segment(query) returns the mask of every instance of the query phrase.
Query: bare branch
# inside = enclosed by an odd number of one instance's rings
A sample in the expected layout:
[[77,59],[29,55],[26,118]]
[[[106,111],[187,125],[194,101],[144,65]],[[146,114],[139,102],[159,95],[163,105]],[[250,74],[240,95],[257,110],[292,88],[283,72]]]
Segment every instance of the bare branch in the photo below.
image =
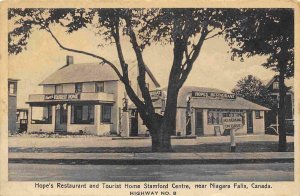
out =
[[53,33],[50,29],[51,28],[47,28],[46,31],[49,32],[52,37],[56,42],[59,46],[61,48],[68,51],[82,54],[96,58],[101,60],[102,62],[107,64],[113,69],[120,79],[122,81],[124,80],[123,77],[115,65],[103,57],[87,52],[79,50],[68,48],[62,45],[61,43]]
[[222,29],[224,30],[217,32],[219,33],[214,34],[209,37],[205,38],[205,40],[207,40],[215,37],[221,35],[225,32],[225,29]]
[[138,83],[143,97],[146,105],[147,105],[147,108],[151,114],[151,116],[153,116],[155,112],[149,90],[146,86],[145,80],[145,76],[146,72],[145,65],[142,54],[140,46],[138,45],[136,36],[131,26],[130,18],[129,20],[128,18],[124,20],[126,20],[126,24],[129,31],[129,36],[138,62],[139,74],[138,78]]
[[177,88],[179,89],[181,88],[183,84],[186,80],[192,68],[193,64],[197,58],[199,54],[203,44],[206,39],[205,39],[208,33],[207,29],[203,29],[200,37],[199,40],[195,46],[194,49],[193,53],[190,58],[186,60],[187,66],[188,67],[184,70],[182,70],[182,72],[178,82]]
[[123,82],[124,84],[128,95],[135,105],[141,110],[145,111],[145,106],[143,102],[141,101],[132,88],[129,83],[128,66],[125,60],[122,49],[120,41],[119,28],[118,23],[117,23],[114,28],[115,28],[115,32],[112,32],[113,37],[115,40],[115,42],[119,59],[121,66],[123,74],[124,81]]

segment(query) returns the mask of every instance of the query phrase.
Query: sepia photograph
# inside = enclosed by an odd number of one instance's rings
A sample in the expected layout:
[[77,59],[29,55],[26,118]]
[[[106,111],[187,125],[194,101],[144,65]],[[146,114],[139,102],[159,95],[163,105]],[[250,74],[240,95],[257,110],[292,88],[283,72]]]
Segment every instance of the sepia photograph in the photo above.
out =
[[[7,71],[7,131],[7,147],[8,155],[7,182],[33,182],[32,188],[39,189],[52,188],[83,189],[90,188],[128,190],[125,195],[180,195],[176,190],[203,189],[220,190],[227,189],[258,189],[271,190],[274,182],[296,182],[295,153],[296,131],[297,96],[295,92],[295,9],[291,7],[263,8],[259,7],[243,8],[196,7],[126,7],[121,5],[116,7],[95,6],[91,7],[36,7],[7,7]],[[155,189],[172,190],[168,192],[156,192]],[[93,185],[84,182],[99,182]]]

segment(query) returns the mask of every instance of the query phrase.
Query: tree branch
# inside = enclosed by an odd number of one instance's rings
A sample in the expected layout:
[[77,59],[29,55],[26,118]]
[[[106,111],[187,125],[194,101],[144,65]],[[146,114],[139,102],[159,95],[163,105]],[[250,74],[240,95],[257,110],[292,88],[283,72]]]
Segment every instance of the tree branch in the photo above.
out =
[[137,39],[135,34],[131,26],[131,24],[130,19],[126,18],[125,17],[126,23],[126,25],[129,31],[129,36],[137,59],[139,72],[138,78],[137,78],[139,86],[140,89],[146,105],[147,111],[150,112],[151,116],[153,116],[155,112],[149,90],[146,86],[145,79],[146,72],[145,65],[142,54],[141,50],[137,42]]
[[225,31],[225,29],[223,29],[223,30],[217,33],[212,35],[209,37],[205,38],[205,40],[207,40],[215,37],[219,35],[222,35]]
[[82,54],[96,58],[101,60],[102,62],[107,64],[113,69],[120,79],[122,81],[124,80],[123,77],[115,65],[103,57],[87,52],[79,50],[68,48],[62,45],[55,35],[54,35],[50,29],[51,28],[47,28],[46,31],[49,32],[52,37],[59,46],[61,48],[68,51]]
[[208,33],[209,33],[206,28],[204,29],[203,29],[200,37],[198,42],[197,43],[194,48],[193,54],[192,54],[191,58],[190,58],[186,60],[187,68],[184,70],[182,70],[180,78],[178,82],[177,88],[179,89],[181,88],[183,84],[186,80],[193,66],[193,64],[197,58],[199,54],[203,44],[206,39],[205,39]]
[[125,61],[120,41],[119,32],[119,26],[118,22],[116,23],[114,27],[115,28],[115,32],[112,32],[112,35],[115,40],[116,48],[117,48],[117,52],[121,66],[123,74],[124,81],[123,82],[125,86],[126,90],[127,93],[129,97],[138,108],[140,110],[146,111],[144,103],[140,100],[130,85],[129,79],[128,66]]

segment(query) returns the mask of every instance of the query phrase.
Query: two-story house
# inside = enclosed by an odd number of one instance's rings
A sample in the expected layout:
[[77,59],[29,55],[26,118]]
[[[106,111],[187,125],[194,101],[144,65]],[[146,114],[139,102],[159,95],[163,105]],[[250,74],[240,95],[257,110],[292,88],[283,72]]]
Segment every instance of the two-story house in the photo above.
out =
[[[290,85],[292,86],[287,86],[288,91],[286,92],[285,103],[285,115],[286,127],[286,131],[289,132],[293,133],[294,131],[294,97],[293,84]],[[268,83],[267,81],[266,87],[271,93],[271,95],[274,99],[279,101],[279,79],[278,75],[275,75]],[[274,110],[274,109],[266,113],[266,127],[272,126],[273,127],[278,130],[278,115],[277,110]]]
[[[100,135],[115,134],[119,134],[120,132],[123,103],[126,97],[126,92],[123,84],[119,79],[116,73],[108,65],[96,63],[90,63],[74,64],[73,57],[67,55],[67,63],[40,83],[43,87],[43,94],[33,94],[29,95],[28,103],[30,107],[28,117],[28,132],[84,132],[90,134]],[[131,62],[129,67],[132,88],[139,94],[139,90],[136,79],[137,77],[137,62]],[[159,84],[147,66],[147,74],[146,81],[150,90],[158,88]]]

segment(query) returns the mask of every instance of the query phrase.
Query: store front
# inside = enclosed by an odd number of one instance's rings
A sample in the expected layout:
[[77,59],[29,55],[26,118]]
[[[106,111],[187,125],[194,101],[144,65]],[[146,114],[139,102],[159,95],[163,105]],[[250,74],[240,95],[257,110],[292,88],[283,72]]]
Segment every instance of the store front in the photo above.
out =
[[[210,136],[226,135],[230,132],[223,127],[223,117],[242,117],[243,126],[235,134],[265,134],[264,119],[264,115],[269,109],[239,97],[234,94],[228,93],[218,89],[189,86],[183,86],[179,92],[177,103],[176,124],[176,129],[173,134],[179,136]],[[161,89],[162,92],[155,92],[155,98],[153,102],[156,112],[163,113],[162,108],[164,108],[166,94],[165,89]],[[146,129],[142,124],[140,119],[138,118],[139,135],[143,135]],[[164,97],[160,98],[156,95],[162,95],[165,94]]]

